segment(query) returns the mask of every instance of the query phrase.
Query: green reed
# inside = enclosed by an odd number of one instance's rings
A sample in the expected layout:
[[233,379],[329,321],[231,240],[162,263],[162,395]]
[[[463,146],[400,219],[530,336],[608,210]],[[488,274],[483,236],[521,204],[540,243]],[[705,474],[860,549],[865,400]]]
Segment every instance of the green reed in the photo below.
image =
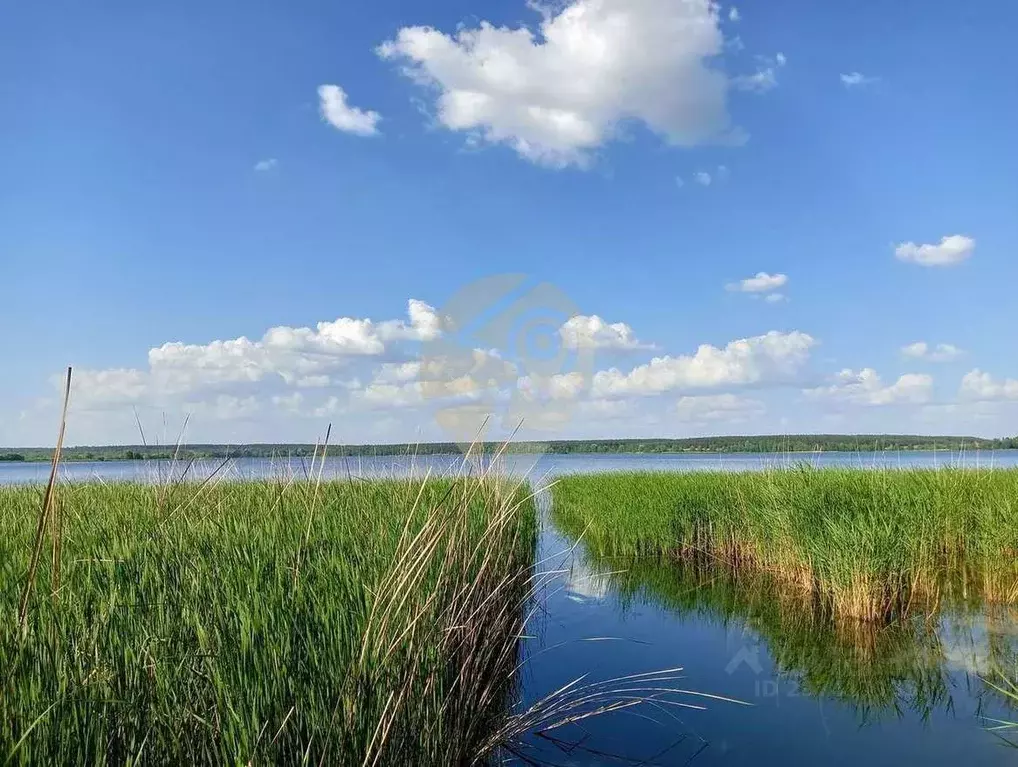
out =
[[761,472],[627,473],[562,477],[553,487],[553,517],[562,528],[582,538],[594,554],[614,556],[663,555],[682,558],[704,558],[723,567],[760,569],[827,603],[835,614],[876,621],[905,613],[923,605],[936,604],[946,589],[960,589],[990,601],[1011,603],[1018,599],[1018,575],[1014,556],[1018,549],[1018,471],[817,469],[804,467]]
[[536,519],[528,491],[496,477],[478,479],[363,481],[332,483],[277,481],[167,485],[95,484],[58,487],[55,507],[63,534],[38,569],[23,631],[16,620],[40,508],[41,489],[0,487],[0,744],[0,759],[23,763],[219,763],[466,764],[484,761],[500,744],[493,734],[504,730],[533,575]]

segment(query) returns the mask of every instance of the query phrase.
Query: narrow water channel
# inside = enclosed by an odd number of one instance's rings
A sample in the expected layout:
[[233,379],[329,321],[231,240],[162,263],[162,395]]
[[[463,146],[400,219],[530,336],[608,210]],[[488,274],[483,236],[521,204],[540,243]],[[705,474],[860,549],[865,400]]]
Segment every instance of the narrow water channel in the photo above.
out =
[[528,739],[529,755],[550,764],[585,765],[651,764],[664,765],[986,765],[1006,763],[1018,758],[1018,752],[989,730],[999,720],[1018,721],[1018,711],[986,681],[1000,683],[993,669],[1018,669],[1018,611],[957,600],[932,619],[924,616],[880,628],[856,622],[836,623],[762,579],[692,569],[659,560],[597,561],[556,529],[549,513],[550,498],[544,493],[539,559],[564,573],[544,591],[543,610],[532,620],[529,660],[523,684],[525,705],[585,674],[589,682],[683,666],[681,689],[736,699],[741,705],[691,695],[666,697],[704,710],[649,704],[587,720]]

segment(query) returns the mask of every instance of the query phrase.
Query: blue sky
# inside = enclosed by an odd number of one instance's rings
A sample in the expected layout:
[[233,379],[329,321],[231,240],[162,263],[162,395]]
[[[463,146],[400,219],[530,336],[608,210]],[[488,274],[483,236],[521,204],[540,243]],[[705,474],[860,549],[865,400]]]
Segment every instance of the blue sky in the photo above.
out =
[[[576,437],[796,432],[1018,433],[1018,370],[1010,330],[1018,234],[1018,154],[1012,148],[1018,113],[1018,53],[1010,43],[1018,8],[936,2],[711,4],[700,0],[579,0],[557,3],[377,0],[371,3],[190,2],[8,4],[0,21],[0,285],[0,445],[49,444],[56,435],[58,373],[75,365],[71,443],[136,442],[135,410],[151,433],[175,432],[188,413],[191,441],[310,441],[331,421],[345,442],[443,439],[491,411],[495,432],[522,417],[528,436]],[[482,295],[487,320],[526,305],[526,318],[479,338],[454,321],[449,301]],[[526,275],[506,295],[477,281],[505,273]],[[541,364],[530,335],[563,349]]]

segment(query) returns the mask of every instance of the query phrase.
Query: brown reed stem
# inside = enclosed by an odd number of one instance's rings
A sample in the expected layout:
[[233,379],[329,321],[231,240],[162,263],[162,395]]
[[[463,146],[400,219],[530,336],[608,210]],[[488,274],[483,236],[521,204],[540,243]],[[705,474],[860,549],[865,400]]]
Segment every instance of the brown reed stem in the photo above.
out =
[[[53,502],[57,474],[65,433],[72,377],[72,368],[68,367],[61,420],[58,438],[52,459],[50,477],[44,494],[36,531],[31,560],[19,607],[19,628],[24,631],[29,601],[35,582],[47,525]],[[59,544],[55,537],[53,555],[56,562],[59,555]]]

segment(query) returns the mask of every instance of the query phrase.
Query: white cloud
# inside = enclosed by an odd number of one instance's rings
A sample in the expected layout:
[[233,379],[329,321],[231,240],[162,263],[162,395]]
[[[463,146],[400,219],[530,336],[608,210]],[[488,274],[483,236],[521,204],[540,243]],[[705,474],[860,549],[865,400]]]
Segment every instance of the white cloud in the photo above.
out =
[[765,407],[761,401],[741,397],[730,394],[698,396],[688,396],[680,398],[676,405],[676,411],[680,420],[701,423],[723,421],[732,423],[743,422],[762,415],[765,411]]
[[921,341],[905,345],[901,351],[904,356],[916,359],[925,359],[931,362],[949,362],[957,359],[964,355],[964,351],[955,345],[943,343],[934,346]]
[[[139,402],[144,398],[148,390],[149,379],[146,373],[135,369],[119,368],[102,370],[75,369],[73,374],[71,406],[76,409],[100,409],[106,406],[114,406]],[[55,386],[59,389],[64,385],[64,376],[57,376],[52,379]]]
[[473,349],[447,356],[433,356],[401,363],[384,363],[368,385],[352,392],[352,401],[378,408],[401,408],[422,406],[430,401],[475,400],[484,395],[502,396],[518,377],[518,371],[513,364],[503,359],[496,350]]
[[420,361],[415,360],[399,363],[384,363],[376,373],[374,380],[379,383],[403,383],[415,380],[420,377],[422,365]]
[[529,401],[543,400],[552,400],[557,401],[577,399],[589,387],[589,379],[577,370],[545,377],[530,375],[521,378],[518,385],[521,393]]
[[732,78],[732,85],[739,90],[757,93],[764,93],[778,86],[777,71],[787,63],[786,57],[780,51],[772,58],[763,56],[757,57],[759,64],[758,70],[754,74],[737,76]]
[[764,296],[764,301],[767,303],[774,304],[787,302],[789,300],[787,296],[783,294],[779,293],[771,293]]
[[740,13],[737,8],[733,6],[730,8],[728,16],[729,20],[733,22],[737,22],[741,19]]
[[783,287],[788,283],[788,279],[787,275],[779,273],[773,275],[766,272],[761,271],[754,276],[737,282],[726,284],[726,290],[735,292],[754,293],[768,293]]
[[697,183],[703,186],[709,186],[712,182],[712,178],[709,173],[704,171],[700,171],[695,174],[694,177]]
[[803,392],[810,398],[832,400],[870,406],[877,406],[897,404],[926,404],[932,399],[933,389],[933,380],[931,376],[918,374],[904,374],[893,384],[885,386],[876,371],[870,367],[859,371],[844,369],[835,376],[835,382],[830,386],[808,389]]
[[320,113],[325,120],[334,127],[339,130],[361,136],[372,136],[378,134],[378,124],[382,119],[380,114],[374,111],[366,111],[349,105],[347,95],[343,88],[337,85],[326,84],[318,87]]
[[855,88],[875,83],[880,79],[877,77],[866,76],[856,71],[849,73],[842,73],[840,76],[841,83],[847,88]]
[[381,356],[392,346],[406,342],[432,341],[441,334],[441,321],[435,310],[426,303],[412,299],[408,303],[408,321],[341,318],[334,321],[317,323],[316,328],[279,326],[269,329],[258,342],[242,337],[203,344],[167,343],[148,351],[148,369],[75,370],[73,403],[80,409],[97,409],[144,402],[153,403],[186,396],[197,391],[229,385],[248,385],[273,378],[301,388],[318,388],[337,384],[329,376],[329,372],[344,368],[352,358]]
[[257,172],[266,172],[278,167],[278,160],[275,158],[269,158],[258,161],[253,168]]
[[659,357],[626,373],[614,368],[594,374],[593,395],[600,397],[632,395],[647,395],[680,390],[761,383],[786,379],[796,374],[808,360],[810,350],[817,343],[811,336],[797,331],[786,333],[772,331],[766,335],[732,341],[722,349],[704,343],[692,356]]
[[938,244],[926,244],[918,245],[911,241],[898,245],[895,250],[896,257],[900,260],[927,267],[948,266],[962,263],[973,255],[976,244],[975,240],[969,237],[961,235],[944,236]]
[[559,331],[564,347],[571,349],[619,350],[634,350],[654,348],[652,344],[647,344],[640,341],[631,327],[624,323],[608,323],[597,315],[587,316],[579,315],[571,318],[563,324]]
[[449,130],[464,132],[475,141],[507,145],[527,160],[555,167],[588,164],[594,151],[619,136],[626,120],[638,121],[673,145],[693,146],[712,140],[732,140],[726,106],[727,77],[713,65],[725,46],[716,5],[708,0],[573,0],[557,7],[530,2],[543,16],[538,29],[499,27],[483,20],[477,27],[462,26],[452,35],[427,26],[405,27],[377,49],[381,57],[403,63],[405,75],[436,92],[436,120]]
[[975,401],[1018,400],[1018,380],[1010,379],[997,380],[989,374],[978,369],[974,369],[963,377],[960,390],[960,394],[963,399]]

